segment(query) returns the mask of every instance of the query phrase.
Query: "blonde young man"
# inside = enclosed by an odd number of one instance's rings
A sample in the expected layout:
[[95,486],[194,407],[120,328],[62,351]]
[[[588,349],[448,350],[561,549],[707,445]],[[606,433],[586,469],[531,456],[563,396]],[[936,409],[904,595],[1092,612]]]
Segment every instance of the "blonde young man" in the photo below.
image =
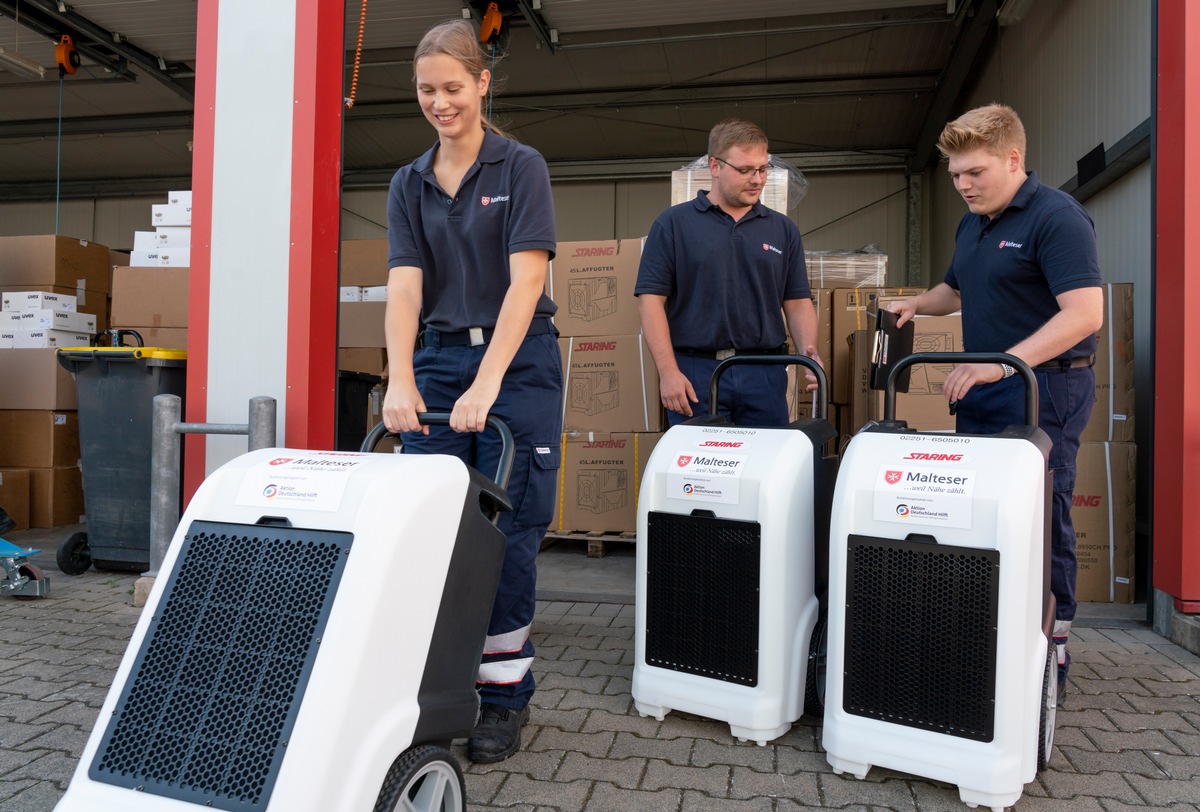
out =
[[[1039,390],[1039,424],[1054,443],[1049,462],[1053,475],[1051,587],[1058,603],[1054,637],[1058,648],[1060,700],[1064,691],[1070,659],[1065,647],[1075,612],[1075,537],[1070,514],[1080,436],[1088,421],[1094,400],[1096,334],[1102,323],[1102,295],[1094,226],[1086,210],[1069,195],[1040,183],[1035,172],[1025,171],[1026,137],[1019,116],[1008,106],[994,104],[969,111],[945,126],[938,142],[953,182],[969,208],[958,226],[954,256],[942,282],[927,292],[889,306],[902,324],[915,314],[942,315],[962,309],[964,348],[969,352],[1008,352],[1033,367]],[[991,434],[1024,422],[1024,385],[1011,367],[1001,364],[966,364],[957,366],[945,380],[945,396],[956,403],[958,433]]]

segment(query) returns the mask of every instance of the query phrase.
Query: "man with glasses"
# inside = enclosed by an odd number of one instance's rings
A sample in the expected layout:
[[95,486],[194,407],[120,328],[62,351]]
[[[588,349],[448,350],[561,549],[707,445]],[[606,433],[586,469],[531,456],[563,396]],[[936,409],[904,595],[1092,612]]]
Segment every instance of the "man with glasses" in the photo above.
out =
[[[820,362],[816,352],[817,323],[809,286],[800,231],[790,219],[759,202],[770,171],[767,137],[761,128],[748,121],[732,119],[715,124],[708,137],[708,163],[712,179],[711,190],[700,190],[695,199],[669,208],[657,217],[645,242],[635,290],[643,332],[660,377],[661,396],[671,426],[709,410],[708,393],[712,372],[721,360],[736,355],[785,354],[788,332],[799,351]],[[786,368],[773,365],[743,365],[723,374],[718,411],[740,426],[780,426],[789,423],[786,396]],[[816,388],[810,374],[809,388]]]

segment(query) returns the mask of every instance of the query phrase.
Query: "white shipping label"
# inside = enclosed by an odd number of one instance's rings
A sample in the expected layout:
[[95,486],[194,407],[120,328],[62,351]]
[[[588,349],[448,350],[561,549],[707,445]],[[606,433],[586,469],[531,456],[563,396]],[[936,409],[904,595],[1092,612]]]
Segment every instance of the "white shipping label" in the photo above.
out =
[[740,481],[745,468],[746,455],[698,453],[694,454],[678,454],[667,476],[668,495],[698,501],[736,504],[740,503]]
[[281,510],[290,508],[333,512],[338,510],[351,474],[358,468],[370,461],[369,455],[355,455],[308,452],[301,456],[292,457],[282,456],[263,461],[246,471],[235,501],[239,505]]
[[880,466],[873,490],[874,520],[967,529],[971,528],[974,485],[977,479],[977,471],[972,469],[921,467],[902,464],[885,464]]

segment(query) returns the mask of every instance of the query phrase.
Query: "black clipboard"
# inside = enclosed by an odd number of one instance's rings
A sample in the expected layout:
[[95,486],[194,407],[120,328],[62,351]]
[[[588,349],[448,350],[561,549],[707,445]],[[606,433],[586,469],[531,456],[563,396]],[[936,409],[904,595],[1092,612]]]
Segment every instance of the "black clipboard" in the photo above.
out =
[[[897,327],[898,315],[886,310],[880,310],[875,313],[876,323],[871,352],[869,383],[870,388],[876,390],[885,390],[887,378],[892,367],[900,360],[913,352],[915,325],[912,318],[901,327]],[[912,370],[911,366],[902,371],[896,382],[896,393],[907,393]]]

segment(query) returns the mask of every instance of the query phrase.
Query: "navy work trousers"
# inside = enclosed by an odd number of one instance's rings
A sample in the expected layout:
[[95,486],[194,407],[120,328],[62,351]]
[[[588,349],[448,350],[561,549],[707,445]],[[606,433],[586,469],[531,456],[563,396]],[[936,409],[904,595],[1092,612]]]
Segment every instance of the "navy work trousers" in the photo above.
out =
[[[787,380],[786,365],[735,365],[723,371],[718,390],[718,413],[730,418],[732,425],[750,427],[776,427],[790,424],[786,396]],[[698,403],[692,404],[693,418],[709,414],[709,388],[713,372],[720,362],[715,358],[686,353],[675,353],[678,368],[691,383],[699,399]],[[690,418],[680,413],[667,410],[668,426],[676,425]]]
[[[482,701],[519,709],[527,706],[536,687],[530,666],[535,650],[527,634],[536,610],[536,557],[553,513],[556,482],[561,454],[563,384],[561,356],[554,333],[526,336],[511,363],[489,414],[507,423],[515,440],[515,456],[507,491],[514,510],[501,514],[498,527],[506,536],[506,554],[488,631],[489,640],[515,641],[513,650],[496,651],[486,648],[478,686]],[[417,386],[428,410],[450,412],[457,400],[474,380],[487,346],[440,346],[435,333],[426,331],[426,344],[413,358]],[[489,477],[496,473],[501,442],[495,431],[457,433],[445,426],[430,426],[430,434],[404,433],[404,452],[452,454]],[[507,675],[497,680],[484,680],[483,673],[490,671]]]
[[[1057,620],[1069,622],[1074,619],[1076,608],[1075,592],[1076,572],[1075,535],[1070,513],[1076,478],[1076,461],[1081,435],[1087,425],[1095,399],[1095,375],[1091,367],[1072,369],[1034,369],[1038,385],[1038,424],[1052,441],[1049,465],[1053,475],[1053,495],[1051,529],[1051,588],[1057,603]],[[1014,376],[994,383],[974,386],[958,404],[956,428],[959,433],[974,434],[996,433],[1011,425],[1025,425],[1025,390],[1022,377]]]

